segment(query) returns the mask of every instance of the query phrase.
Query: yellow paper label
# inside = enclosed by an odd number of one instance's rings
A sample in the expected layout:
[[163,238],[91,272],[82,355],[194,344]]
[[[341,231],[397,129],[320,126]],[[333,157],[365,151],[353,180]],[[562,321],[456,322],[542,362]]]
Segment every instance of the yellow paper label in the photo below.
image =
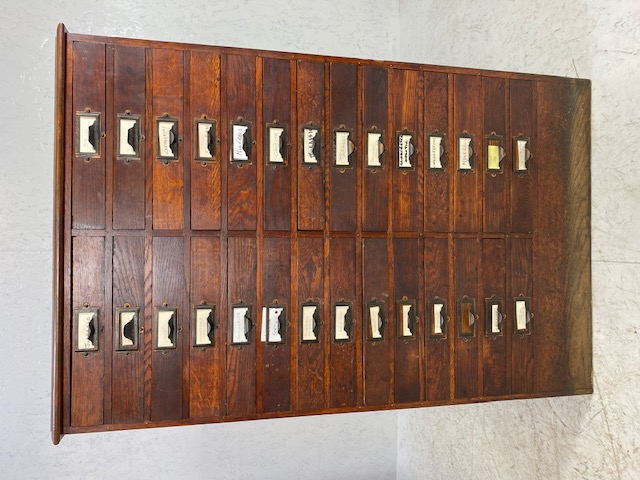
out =
[[500,147],[497,145],[488,145],[487,149],[488,159],[488,170],[500,170]]

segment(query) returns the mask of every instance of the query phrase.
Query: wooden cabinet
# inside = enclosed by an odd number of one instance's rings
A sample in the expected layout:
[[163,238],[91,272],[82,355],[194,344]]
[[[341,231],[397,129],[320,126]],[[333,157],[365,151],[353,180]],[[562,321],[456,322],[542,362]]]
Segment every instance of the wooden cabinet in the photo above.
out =
[[53,441],[70,433],[587,393],[591,392],[590,193],[590,83],[586,80],[409,64],[77,35],[59,27],[57,42],[54,269],[54,342]]

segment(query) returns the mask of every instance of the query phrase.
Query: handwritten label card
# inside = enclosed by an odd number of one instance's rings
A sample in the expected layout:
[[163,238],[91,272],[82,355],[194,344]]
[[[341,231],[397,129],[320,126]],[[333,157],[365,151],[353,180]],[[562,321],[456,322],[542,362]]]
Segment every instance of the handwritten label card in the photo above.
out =
[[398,138],[398,168],[412,168],[411,158],[414,152],[414,147],[412,143],[413,135],[411,134],[400,134]]
[[248,153],[245,149],[245,136],[250,126],[234,124],[232,129],[233,147],[233,152],[232,161],[249,161]]
[[434,169],[443,169],[442,161],[443,149],[442,142],[443,138],[440,136],[436,136],[434,135],[429,137],[429,168]]
[[281,164],[285,162],[284,158],[281,151],[282,147],[284,128],[280,127],[275,127],[271,126],[273,127],[269,127],[269,163],[277,164]]
[[461,170],[472,170],[473,167],[471,163],[471,159],[473,152],[471,145],[472,139],[469,137],[459,137],[459,149],[458,153],[459,158],[458,167]]
[[315,154],[316,146],[316,142],[320,142],[319,133],[319,129],[315,128],[304,128],[302,142],[303,140],[303,164],[318,164],[319,160]]

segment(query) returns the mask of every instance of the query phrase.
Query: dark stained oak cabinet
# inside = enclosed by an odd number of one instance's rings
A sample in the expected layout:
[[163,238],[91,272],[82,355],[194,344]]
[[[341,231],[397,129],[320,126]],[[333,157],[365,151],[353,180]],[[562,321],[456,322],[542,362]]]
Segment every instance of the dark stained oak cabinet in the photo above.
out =
[[590,174],[590,81],[579,79],[68,34],[63,25],[58,26],[56,68],[53,383],[53,441],[72,433],[591,393]]

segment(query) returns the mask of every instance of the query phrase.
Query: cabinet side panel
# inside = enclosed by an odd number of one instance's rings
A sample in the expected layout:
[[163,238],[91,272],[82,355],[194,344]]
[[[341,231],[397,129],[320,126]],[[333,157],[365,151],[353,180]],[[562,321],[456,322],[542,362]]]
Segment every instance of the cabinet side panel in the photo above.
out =
[[536,154],[538,175],[536,212],[534,222],[535,233],[533,251],[535,304],[534,308],[533,329],[535,334],[536,392],[571,391],[578,389],[591,390],[591,358],[592,354],[591,335],[590,209],[590,86],[588,82],[554,85],[538,81],[535,94],[538,117],[538,149],[543,149]]

